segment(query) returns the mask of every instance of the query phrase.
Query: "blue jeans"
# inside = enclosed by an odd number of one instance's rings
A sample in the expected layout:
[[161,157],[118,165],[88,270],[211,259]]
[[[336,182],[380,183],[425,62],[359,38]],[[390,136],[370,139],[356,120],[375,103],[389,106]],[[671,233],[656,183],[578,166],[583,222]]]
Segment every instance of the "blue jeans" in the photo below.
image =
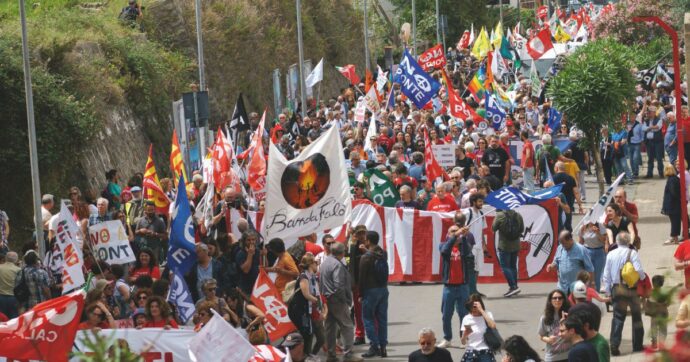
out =
[[[617,178],[620,173],[624,172],[625,174],[625,179],[630,180],[634,179],[630,168],[628,164],[628,160],[627,156],[616,158],[614,155],[614,164],[616,169],[616,173],[613,178]],[[624,147],[624,150],[628,149]],[[623,145],[626,146],[628,145]]]
[[469,298],[468,287],[465,283],[460,285],[444,285],[442,299],[442,318],[444,339],[448,341],[452,341],[452,330],[451,323],[454,312],[457,312],[461,324],[463,317],[468,313],[465,307],[465,304]]
[[626,151],[626,156],[630,163],[630,167],[632,171],[633,176],[636,177],[639,175],[639,169],[642,163],[641,152],[641,143],[635,144],[629,143]]
[[529,193],[534,192],[535,188],[534,178],[535,176],[535,171],[534,167],[530,167],[532,168],[527,168],[523,169],[523,182],[524,186],[523,188]]
[[4,295],[0,295],[0,312],[6,315],[10,319],[15,319],[18,315],[18,304],[16,299],[14,296]]
[[674,165],[677,158],[678,153],[678,149],[677,145],[673,145],[675,146],[666,147],[665,150],[669,158],[669,163],[673,165]]
[[388,344],[387,335],[387,317],[389,292],[385,286],[380,288],[373,288],[365,290],[362,294],[362,312],[366,336],[369,337],[371,346],[384,347]]
[[464,267],[463,271],[468,289],[468,295],[478,293],[477,288],[477,279],[478,273],[474,267],[475,262],[473,257],[469,258],[463,257],[463,263]]
[[601,290],[600,289],[601,279],[605,265],[606,259],[606,254],[603,247],[597,248],[591,248],[585,247],[585,252],[589,257],[593,265],[594,269],[594,279],[597,291]]
[[654,164],[655,159],[657,163],[657,168],[659,176],[663,176],[663,159],[664,155],[663,146],[663,141],[647,141],[646,143],[648,159],[648,163],[647,176],[653,176]]
[[502,270],[510,289],[514,289],[518,287],[517,279],[518,277],[517,263],[518,259],[518,252],[505,252],[499,249],[498,254],[499,262]]

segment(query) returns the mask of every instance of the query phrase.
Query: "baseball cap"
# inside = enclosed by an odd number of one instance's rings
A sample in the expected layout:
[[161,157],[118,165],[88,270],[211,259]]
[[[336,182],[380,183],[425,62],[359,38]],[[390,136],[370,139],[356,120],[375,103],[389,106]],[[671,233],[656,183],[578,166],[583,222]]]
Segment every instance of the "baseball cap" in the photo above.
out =
[[367,229],[365,225],[357,225],[354,229],[354,233],[365,232],[367,231]]
[[303,338],[300,333],[295,332],[287,335],[284,340],[281,344],[281,347],[285,347],[290,348],[298,345],[304,342]]
[[578,281],[574,283],[573,294],[574,298],[578,299],[579,298],[586,298],[586,294],[587,288],[585,284],[581,281]]
[[142,191],[141,187],[137,186],[135,186],[130,189],[130,190],[132,193],[136,192],[140,192]]

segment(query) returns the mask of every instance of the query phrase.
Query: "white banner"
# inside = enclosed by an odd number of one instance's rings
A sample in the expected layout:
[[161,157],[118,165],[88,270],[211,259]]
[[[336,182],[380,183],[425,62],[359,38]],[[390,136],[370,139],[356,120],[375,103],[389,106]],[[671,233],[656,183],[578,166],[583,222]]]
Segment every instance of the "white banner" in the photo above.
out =
[[[184,362],[191,361],[188,351],[190,341],[197,333],[190,329],[173,329],[167,330],[160,328],[148,328],[144,329],[104,329],[99,332],[100,335],[107,338],[110,344],[115,340],[121,339],[126,341],[130,350],[142,356],[144,361],[165,361]],[[89,350],[84,343],[85,338],[91,332],[87,330],[81,330],[77,332],[74,344],[74,350],[88,353]],[[76,361],[79,359],[73,358],[72,361]]]
[[350,188],[337,127],[331,127],[303,151],[298,157],[291,161],[287,161],[274,144],[270,145],[267,181],[267,193],[265,210],[263,235],[268,240],[275,238],[282,238],[288,248],[298,237],[325,230],[339,227],[348,222],[352,211]]
[[63,294],[82,286],[85,282],[84,274],[82,269],[83,265],[83,256],[76,240],[76,237],[81,231],[74,221],[71,214],[63,202],[58,217],[56,232],[56,243],[59,253],[62,258],[62,274]]
[[136,259],[121,221],[117,220],[113,220],[97,224],[89,227],[89,239],[95,255],[99,260],[103,260],[111,264],[124,264],[136,261]]
[[458,145],[452,144],[443,144],[439,145],[432,145],[432,151],[436,160],[441,167],[451,167],[455,166],[455,150]]
[[253,346],[216,312],[213,310],[213,317],[190,341],[189,353],[190,357],[193,361],[227,361],[231,362],[236,361],[247,361],[254,356],[255,352]]

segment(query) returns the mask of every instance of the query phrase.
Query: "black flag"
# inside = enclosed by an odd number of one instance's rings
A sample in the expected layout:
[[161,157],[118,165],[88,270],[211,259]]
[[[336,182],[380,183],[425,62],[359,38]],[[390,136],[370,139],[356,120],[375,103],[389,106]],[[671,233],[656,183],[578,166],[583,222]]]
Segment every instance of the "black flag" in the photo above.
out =
[[648,90],[652,90],[652,83],[654,80],[656,75],[658,63],[653,66],[653,67],[639,71],[636,76],[638,82],[644,89]]
[[236,102],[232,117],[230,121],[229,126],[233,133],[248,130],[249,128],[248,116],[247,115],[244,104],[242,94],[240,93]]

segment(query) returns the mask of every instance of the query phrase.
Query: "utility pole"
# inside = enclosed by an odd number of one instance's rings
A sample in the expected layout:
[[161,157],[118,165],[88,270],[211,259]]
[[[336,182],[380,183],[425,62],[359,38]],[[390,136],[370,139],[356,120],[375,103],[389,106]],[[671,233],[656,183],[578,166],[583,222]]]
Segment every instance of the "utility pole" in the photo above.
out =
[[368,47],[368,23],[367,0],[363,0],[363,4],[364,28],[364,40],[365,60],[365,64],[366,70],[371,70],[370,61],[370,57]]
[[296,0],[296,9],[297,23],[298,41],[299,63],[300,92],[301,106],[301,113],[303,120],[306,116],[307,107],[306,94],[306,87],[304,77],[304,60],[303,47],[302,32],[301,9],[301,0]]
[[500,23],[503,24],[503,0],[499,0],[499,9],[500,19]]
[[43,228],[41,210],[41,200],[40,183],[38,163],[33,98],[28,41],[28,37],[25,8],[25,0],[19,0],[22,41],[23,67],[24,73],[25,91],[27,112],[30,161],[30,165],[32,180],[32,189],[34,209],[34,219],[36,239],[39,248],[40,260],[44,260],[46,251],[43,236]]
[[[200,91],[207,91],[206,86],[204,62],[204,55],[202,34],[201,15],[202,9],[201,4],[201,0],[195,0],[195,16],[197,39],[198,56],[199,78],[199,85]],[[206,147],[207,125],[202,125],[197,123],[199,138],[199,156],[202,163],[206,154]]]
[[[436,26],[437,44],[441,44],[441,21],[440,17],[439,0],[435,0],[436,8]],[[444,47],[444,51],[445,53],[445,49]]]
[[412,0],[412,27],[413,45],[412,50],[413,48],[413,56],[417,57],[416,56],[416,45],[417,47],[416,40],[416,11],[415,0]]

